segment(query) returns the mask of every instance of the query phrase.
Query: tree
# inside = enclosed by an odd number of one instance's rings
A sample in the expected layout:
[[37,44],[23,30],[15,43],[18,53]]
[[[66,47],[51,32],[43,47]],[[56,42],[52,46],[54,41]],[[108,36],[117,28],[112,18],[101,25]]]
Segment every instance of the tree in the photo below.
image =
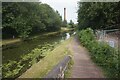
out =
[[[2,22],[3,26],[2,30],[3,28],[3,33],[6,33],[7,30],[10,34],[15,31],[16,31],[16,32],[20,38],[24,40],[25,39],[29,37],[30,35],[39,32],[37,33],[44,31],[52,31],[59,30],[61,26],[62,21],[61,18],[60,14],[52,9],[48,4],[42,4],[41,2],[37,3],[31,2],[3,2],[2,7],[2,17],[3,21]],[[11,31],[9,30],[11,27]],[[14,35],[16,34],[11,34]]]
[[79,3],[78,16],[78,21],[79,29],[85,29],[89,27],[91,27],[93,29],[104,29],[111,28],[111,25],[113,29],[114,28],[118,28],[118,26],[116,27],[112,25],[115,25],[116,25],[120,23],[120,17],[119,19],[120,15],[120,7],[119,9],[120,5],[120,2],[116,2],[110,3],[111,2],[106,3],[100,2],[90,2],[86,3],[82,2],[84,3]]
[[71,19],[69,24],[71,28],[74,28],[75,26],[73,21]]

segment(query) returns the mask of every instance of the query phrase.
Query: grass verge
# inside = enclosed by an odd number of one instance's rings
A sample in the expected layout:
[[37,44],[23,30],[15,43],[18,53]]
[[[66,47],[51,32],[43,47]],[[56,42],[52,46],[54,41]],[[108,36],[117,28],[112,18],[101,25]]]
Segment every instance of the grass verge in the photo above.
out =
[[70,78],[71,76],[72,67],[74,63],[73,59],[72,58],[68,64],[67,69],[65,72],[65,78]]
[[9,39],[3,40],[0,42],[0,46],[10,44],[15,43],[21,41],[18,37],[17,39]]
[[[32,39],[36,38],[40,36],[45,36],[54,35],[61,32],[64,32],[69,31],[74,29],[72,28],[63,28],[62,26],[61,30],[53,32],[47,32],[40,35],[41,34],[35,35],[30,37],[30,39]],[[0,42],[0,46],[4,45],[13,44],[17,42],[20,42],[22,40],[19,38],[15,38],[17,39],[9,39],[1,40]]]
[[41,78],[45,76],[56,64],[58,64],[61,59],[63,59],[63,57],[67,55],[71,55],[71,54],[68,49],[67,47],[68,45],[71,41],[72,37],[71,38],[65,41],[55,48],[53,51],[49,52],[47,56],[37,63],[35,64],[22,75],[18,78]]

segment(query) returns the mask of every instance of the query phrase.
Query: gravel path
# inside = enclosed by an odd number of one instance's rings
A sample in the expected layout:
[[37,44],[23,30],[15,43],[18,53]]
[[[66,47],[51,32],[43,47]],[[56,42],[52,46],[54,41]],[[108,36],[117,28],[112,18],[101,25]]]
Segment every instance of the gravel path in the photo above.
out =
[[94,64],[90,58],[88,51],[81,45],[76,37],[75,37],[71,43],[70,45],[69,45],[72,50],[74,54],[73,55],[74,64],[72,70],[72,76],[70,77],[75,78],[104,78],[102,71],[99,67]]

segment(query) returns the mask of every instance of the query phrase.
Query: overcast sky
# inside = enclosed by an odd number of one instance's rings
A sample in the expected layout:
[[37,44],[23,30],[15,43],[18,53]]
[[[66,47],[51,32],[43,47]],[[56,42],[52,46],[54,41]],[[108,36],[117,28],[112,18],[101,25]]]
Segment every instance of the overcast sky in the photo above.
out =
[[73,22],[77,23],[77,12],[76,14],[78,7],[77,2],[81,0],[38,0],[42,2],[42,3],[46,3],[50,5],[54,10],[58,10],[60,14],[62,17],[63,20],[64,18],[64,8],[66,8],[66,16],[67,22],[70,22],[68,21],[73,20]]

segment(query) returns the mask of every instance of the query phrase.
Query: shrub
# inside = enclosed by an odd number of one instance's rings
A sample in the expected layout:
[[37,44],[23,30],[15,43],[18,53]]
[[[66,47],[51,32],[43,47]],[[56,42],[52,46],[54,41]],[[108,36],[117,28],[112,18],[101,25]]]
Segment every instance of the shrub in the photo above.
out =
[[118,78],[119,74],[118,76],[119,73],[118,70],[119,72],[118,67],[118,53],[114,48],[110,47],[107,43],[103,42],[100,42],[96,41],[95,36],[92,29],[88,28],[85,30],[83,30],[78,33],[79,39],[82,45],[86,47],[91,53],[91,57],[98,65],[102,67],[105,72],[105,74],[109,77],[113,77],[111,78],[115,77],[113,78]]

